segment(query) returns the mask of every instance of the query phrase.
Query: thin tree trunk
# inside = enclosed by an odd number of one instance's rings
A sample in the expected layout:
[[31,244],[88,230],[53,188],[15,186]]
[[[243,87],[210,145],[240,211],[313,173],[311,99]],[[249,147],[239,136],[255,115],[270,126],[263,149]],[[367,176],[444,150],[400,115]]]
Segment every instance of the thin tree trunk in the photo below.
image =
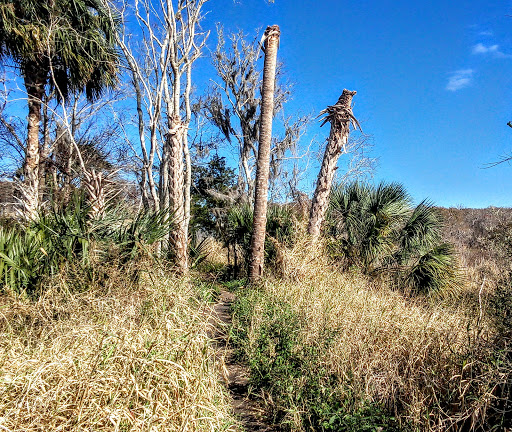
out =
[[167,136],[163,144],[162,151],[162,156],[160,164],[159,194],[159,204],[161,208],[165,209],[169,209],[169,171],[170,149],[171,145],[170,140],[171,140],[170,136]]
[[188,243],[188,239],[191,216],[191,195],[192,173],[192,165],[189,146],[188,143],[188,129],[192,116],[192,111],[190,101],[190,95],[192,87],[192,63],[188,61],[186,68],[186,85],[184,94],[185,110],[185,117],[183,138],[183,149],[185,161],[184,197],[184,236]]
[[147,190],[147,183],[146,167],[143,166],[140,173],[141,177],[139,184],[141,195],[142,204],[145,211],[146,210],[152,209],[155,207],[151,206],[150,207],[150,202]]
[[[51,147],[49,122],[50,122],[48,110],[49,98],[50,97],[46,97],[44,103],[42,111],[43,135],[43,143],[40,149],[39,184],[39,202],[44,202],[46,196],[47,190],[47,171],[50,166],[49,161]],[[53,186],[55,191],[57,189]]]
[[309,234],[315,239],[319,236],[321,228],[329,202],[329,197],[336,168],[337,162],[347,144],[350,130],[350,125],[351,121],[358,125],[352,113],[351,103],[356,91],[351,91],[344,89],[338,101],[334,106],[330,106],[320,114],[326,114],[323,124],[327,122],[331,122],[331,129],[321,168],[318,176],[316,188],[312,202],[308,227]]
[[189,228],[191,217],[191,193],[192,171],[192,165],[191,160],[190,151],[188,147],[188,141],[187,132],[185,131],[183,135],[183,145],[185,161],[185,168],[184,191],[184,235],[187,240],[188,238]]
[[28,219],[35,219],[40,206],[39,193],[39,167],[40,163],[39,144],[39,131],[41,120],[41,112],[42,100],[44,95],[46,79],[41,73],[40,68],[35,64],[29,64],[25,66],[24,77],[25,85],[28,97],[28,111],[27,142],[25,152],[25,158],[23,170],[24,176],[24,181],[22,193],[23,208],[24,216]]
[[251,254],[249,276],[252,283],[263,276],[264,260],[264,248],[266,229],[266,217],[267,209],[270,151],[272,132],[272,122],[274,106],[274,96],[278,46],[279,44],[280,30],[278,25],[267,27],[264,37],[265,57],[262,87],[262,100],[258,156],[255,186],[254,217],[251,245]]

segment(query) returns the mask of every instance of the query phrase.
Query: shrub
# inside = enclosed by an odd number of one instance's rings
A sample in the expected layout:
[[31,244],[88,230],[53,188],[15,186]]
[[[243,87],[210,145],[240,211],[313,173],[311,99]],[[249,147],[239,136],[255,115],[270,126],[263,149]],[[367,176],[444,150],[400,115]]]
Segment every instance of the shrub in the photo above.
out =
[[45,279],[59,274],[67,269],[86,277],[97,278],[95,262],[102,260],[117,264],[127,271],[129,264],[134,277],[138,277],[138,270],[133,265],[140,258],[151,255],[150,245],[162,239],[172,228],[173,220],[167,211],[155,212],[142,211],[133,216],[119,209],[110,209],[104,219],[94,221],[89,219],[89,209],[82,195],[76,194],[68,205],[58,208],[53,208],[50,212],[41,214],[37,220],[26,225],[17,224],[6,228],[0,227],[0,280],[3,288],[15,293],[25,292],[30,295],[38,295]]
[[403,186],[397,183],[386,184],[381,182],[377,187],[356,182],[348,185],[335,187],[331,193],[327,222],[327,233],[330,238],[330,248],[332,255],[349,266],[356,266],[369,275],[390,275],[402,285],[416,292],[430,292],[457,285],[457,268],[452,246],[441,241],[442,222],[440,215],[431,203],[424,201],[414,208],[411,199]]
[[72,263],[78,268],[84,268],[89,263],[92,234],[88,224],[87,216],[88,210],[81,196],[76,195],[70,205],[58,210],[53,209],[50,213],[40,215],[39,219],[26,226],[17,224],[11,227],[0,229],[0,277],[5,288],[12,292],[34,294],[45,277],[57,275],[65,264]]
[[[253,221],[253,209],[247,204],[231,208],[228,212],[224,240],[226,244],[233,252],[235,267],[234,277],[238,277],[241,270],[246,271],[248,263],[248,254],[250,249]],[[277,252],[276,245],[281,244],[292,245],[295,235],[295,220],[293,210],[288,206],[276,204],[272,204],[268,206],[267,215],[265,249],[265,259],[267,263],[271,263],[276,257]]]

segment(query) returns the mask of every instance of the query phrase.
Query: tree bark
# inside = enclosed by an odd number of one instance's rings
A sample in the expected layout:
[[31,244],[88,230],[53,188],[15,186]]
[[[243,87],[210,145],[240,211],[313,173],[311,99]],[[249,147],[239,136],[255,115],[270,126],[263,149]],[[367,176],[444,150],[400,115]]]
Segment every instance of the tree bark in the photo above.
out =
[[41,120],[41,112],[42,100],[44,95],[46,80],[46,75],[41,72],[41,68],[36,64],[26,64],[24,70],[24,80],[28,98],[28,111],[27,140],[25,152],[25,158],[23,170],[24,178],[22,196],[24,216],[28,219],[35,219],[40,206],[39,193],[39,167],[40,163],[39,142],[39,131]]
[[316,188],[312,202],[308,227],[309,234],[315,239],[320,235],[321,228],[329,202],[329,197],[338,160],[347,144],[350,130],[350,125],[351,121],[357,123],[352,113],[351,103],[356,91],[351,91],[344,89],[338,101],[334,106],[330,106],[320,114],[326,114],[323,124],[327,122],[331,122],[331,129],[321,168],[318,176]]
[[280,32],[278,25],[267,27],[264,37],[265,58],[262,87],[262,99],[258,157],[256,173],[253,230],[251,242],[251,256],[249,274],[250,282],[255,282],[262,277],[264,265],[264,248],[266,229],[266,220],[268,193],[270,151],[272,132],[272,124],[274,105],[274,98],[277,58]]
[[174,253],[176,266],[179,273],[185,275],[188,271],[188,243],[185,213],[185,203],[184,188],[185,184],[184,173],[184,134],[187,133],[186,127],[178,117],[172,119],[167,138],[169,145],[169,185],[170,207],[173,217],[177,225],[170,233],[169,244],[170,250]]

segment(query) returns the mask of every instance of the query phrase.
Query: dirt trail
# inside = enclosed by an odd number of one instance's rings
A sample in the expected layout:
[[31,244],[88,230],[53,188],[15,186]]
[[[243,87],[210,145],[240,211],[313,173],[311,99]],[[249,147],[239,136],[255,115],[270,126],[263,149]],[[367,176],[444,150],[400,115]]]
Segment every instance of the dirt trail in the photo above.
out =
[[217,345],[217,355],[224,365],[223,376],[222,378],[230,392],[232,399],[233,410],[239,420],[245,431],[272,432],[280,430],[270,423],[265,415],[265,411],[261,403],[250,396],[248,391],[249,375],[249,371],[248,367],[237,362],[234,354],[234,349],[230,346],[228,329],[232,322],[231,313],[231,306],[235,299],[235,295],[227,291],[221,290],[218,302],[214,305],[212,313],[212,322],[215,326],[215,332],[212,336]]

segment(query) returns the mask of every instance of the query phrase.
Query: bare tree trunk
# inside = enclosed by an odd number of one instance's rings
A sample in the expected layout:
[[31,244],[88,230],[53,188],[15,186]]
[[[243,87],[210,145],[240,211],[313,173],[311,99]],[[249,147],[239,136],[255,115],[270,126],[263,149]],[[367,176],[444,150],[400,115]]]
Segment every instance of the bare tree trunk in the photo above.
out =
[[335,172],[338,159],[342,153],[348,142],[351,122],[359,126],[352,113],[351,103],[356,91],[351,91],[344,89],[340,97],[334,106],[330,106],[320,114],[326,114],[323,124],[327,122],[331,122],[331,129],[321,168],[318,176],[316,188],[313,198],[310,214],[308,229],[309,234],[315,239],[319,236],[321,228],[329,202],[329,197]]
[[162,151],[162,156],[160,166],[159,193],[159,203],[162,209],[168,209],[170,204],[169,201],[169,171],[170,149],[171,145],[170,140],[171,140],[170,136],[167,136],[163,144]]
[[47,173],[49,165],[49,158],[51,149],[50,130],[49,124],[50,122],[48,110],[49,97],[45,97],[42,113],[43,137],[43,143],[40,149],[39,181],[39,202],[44,202],[46,191],[47,193]]
[[29,112],[28,117],[27,136],[27,140],[25,152],[25,160],[23,169],[24,177],[24,181],[22,193],[23,211],[24,216],[28,219],[33,219],[37,217],[37,213],[40,205],[39,194],[39,167],[40,163],[39,144],[39,131],[41,120],[41,108],[46,78],[42,76],[40,71],[36,64],[28,64],[25,69],[24,74],[24,79],[28,97],[28,106]]
[[[209,34],[200,30],[200,23],[203,18],[201,12],[203,5],[209,0],[163,0],[155,2],[151,0],[134,0],[136,20],[143,31],[141,42],[142,50],[141,56],[132,51],[127,42],[127,36],[122,33],[118,39],[131,71],[137,100],[138,122],[143,165],[146,169],[146,176],[143,184],[147,183],[156,208],[169,209],[177,225],[176,230],[168,234],[168,244],[170,251],[174,254],[179,273],[188,272],[188,228],[190,217],[191,160],[186,136],[191,117],[190,95],[192,87],[192,65],[199,57]],[[160,181],[157,195],[153,169],[155,156],[160,159]],[[145,148],[146,123],[150,131],[150,148],[149,153]],[[125,17],[129,2],[125,1],[120,13]],[[160,134],[165,136],[161,149],[157,139]],[[186,73],[186,87],[182,89],[181,82]]]
[[106,190],[106,186],[109,182],[107,178],[105,178],[101,172],[97,172],[93,169],[89,172],[84,170],[85,180],[85,186],[87,191],[89,204],[91,207],[89,214],[90,219],[95,220],[99,220],[104,216],[107,202]]
[[183,136],[184,144],[185,169],[184,188],[184,235],[187,240],[189,233],[189,228],[191,217],[191,194],[192,172],[192,165],[189,147],[188,146],[188,140],[187,133],[186,130]]
[[[189,227],[191,218],[191,195],[192,173],[192,165],[188,140],[188,129],[192,116],[192,111],[190,101],[190,95],[192,87],[192,63],[188,62],[186,66],[186,84],[184,96],[185,108],[185,120],[183,138],[183,148],[185,164],[184,193],[184,237],[187,241],[188,246]],[[187,257],[188,255],[188,249],[187,251]]]
[[174,255],[177,268],[179,273],[184,274],[188,271],[188,248],[187,230],[185,217],[184,174],[184,154],[183,150],[184,142],[184,136],[187,132],[186,127],[176,116],[172,120],[167,139],[169,143],[169,186],[170,208],[177,225],[175,229],[171,230],[169,246]]
[[148,184],[146,171],[146,167],[143,166],[140,173],[140,179],[139,186],[141,193],[141,197],[142,205],[145,210],[149,210],[150,208],[154,208],[150,203],[150,201],[149,196],[147,191],[148,189]]
[[277,57],[280,33],[279,27],[276,25],[267,27],[264,37],[265,57],[262,87],[262,100],[258,156],[255,187],[254,216],[253,229],[251,244],[251,256],[249,274],[250,282],[254,282],[263,276],[264,260],[264,248],[266,229],[266,217],[267,209],[270,151],[272,132],[272,122],[274,106],[274,98]]

